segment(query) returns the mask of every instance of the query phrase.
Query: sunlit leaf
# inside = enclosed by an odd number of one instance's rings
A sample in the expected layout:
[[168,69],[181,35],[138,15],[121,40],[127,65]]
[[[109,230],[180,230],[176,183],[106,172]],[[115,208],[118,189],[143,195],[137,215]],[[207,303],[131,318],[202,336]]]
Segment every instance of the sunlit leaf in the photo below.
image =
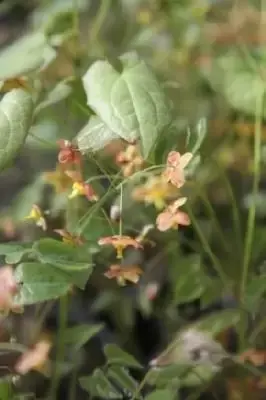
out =
[[48,45],[46,37],[39,32],[27,35],[18,40],[10,46],[1,51],[0,56],[0,80],[4,80],[24,75],[47,65],[55,58],[56,54],[54,50]]
[[24,142],[29,131],[33,112],[33,103],[31,95],[27,92],[21,89],[15,89],[5,95],[0,104],[0,171],[7,166],[14,159]]
[[113,364],[120,364],[126,366],[137,368],[142,368],[141,364],[131,355],[126,352],[116,345],[114,344],[107,344],[104,348],[104,352],[108,361],[108,363]]
[[80,151],[85,152],[90,150],[93,151],[97,151],[103,148],[111,141],[115,139],[119,138],[119,136],[109,129],[107,125],[97,116],[91,116],[88,123],[84,126],[77,136],[76,139]]
[[20,304],[31,304],[48,300],[55,299],[67,293],[71,286],[69,278],[53,266],[49,265],[31,262],[33,263],[23,263],[18,266],[15,272],[16,278],[18,281],[22,283],[20,292],[17,297],[17,302]]
[[158,137],[171,122],[171,117],[170,108],[164,93],[153,73],[145,63],[134,54],[125,55],[120,58],[123,68],[122,72],[118,72],[111,64],[106,61],[97,61],[89,68],[83,78],[83,82],[87,97],[87,103],[108,127],[113,132],[122,138],[127,141],[133,141],[137,139],[141,139],[143,154],[145,158],[148,156]]
[[65,99],[69,96],[72,91],[72,88],[70,84],[72,78],[68,79],[58,83],[53,89],[52,91],[48,93],[47,97],[37,106],[35,110],[35,114],[39,112],[41,110],[45,108],[55,104]]
[[79,380],[81,387],[92,395],[101,399],[109,400],[114,399],[116,400],[123,399],[123,394],[119,392],[109,380],[101,369],[96,369],[91,376],[81,377]]
[[199,150],[206,136],[207,132],[207,123],[206,119],[202,118],[203,119],[200,119],[198,123],[194,129],[189,129],[187,133],[186,151],[193,153],[195,155]]
[[84,325],[81,325],[69,328],[66,329],[63,337],[64,343],[73,345],[76,349],[78,349],[85,345],[90,339],[103,329],[103,325],[99,324],[90,325],[86,324],[82,324]]

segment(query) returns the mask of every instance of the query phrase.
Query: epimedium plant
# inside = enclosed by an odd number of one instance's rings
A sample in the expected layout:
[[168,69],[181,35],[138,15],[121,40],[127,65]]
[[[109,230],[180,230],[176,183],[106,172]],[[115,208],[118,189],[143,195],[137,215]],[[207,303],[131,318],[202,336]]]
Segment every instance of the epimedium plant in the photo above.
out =
[[[92,49],[90,54],[82,43],[80,20],[85,6],[79,1],[74,7],[62,5],[56,10],[48,8],[49,21],[44,17],[40,30],[27,35],[0,53],[0,76],[3,95],[0,105],[0,171],[10,167],[24,143],[30,148],[36,142],[52,151],[55,169],[43,172],[24,192],[10,214],[22,226],[35,223],[39,230],[38,239],[0,244],[0,253],[4,255],[7,266],[0,268],[1,284],[0,307],[4,313],[23,313],[28,306],[37,305],[43,313],[55,301],[59,302],[60,323],[55,361],[48,360],[52,345],[48,339],[38,339],[39,331],[31,348],[18,343],[2,343],[0,347],[20,353],[13,372],[22,376],[35,369],[51,378],[50,395],[55,398],[64,366],[64,350],[70,343],[76,351],[101,330],[101,324],[66,327],[68,303],[78,290],[83,290],[97,272],[96,259],[102,258],[107,267],[99,273],[107,280],[114,280],[117,292],[121,294],[127,286],[140,287],[146,271],[137,263],[124,264],[125,253],[132,248],[143,253],[146,246],[154,246],[152,232],[164,248],[168,262],[163,266],[170,278],[170,298],[166,307],[169,319],[178,305],[199,299],[206,306],[228,293],[234,298],[234,309],[217,312],[189,326],[188,335],[181,330],[176,337],[174,331],[181,326],[174,321],[173,339],[166,351],[152,361],[148,372],[137,358],[115,344],[104,345],[105,364],[95,369],[90,376],[73,376],[90,396],[117,399],[127,396],[132,399],[177,399],[183,387],[203,388],[222,370],[222,362],[228,359],[241,366],[246,359],[252,363],[255,352],[234,357],[228,353],[212,339],[232,325],[238,334],[240,353],[256,344],[256,339],[264,329],[263,318],[257,322],[265,292],[265,274],[256,270],[265,243],[256,227],[256,205],[251,203],[245,237],[236,197],[224,166],[224,155],[229,148],[226,140],[210,150],[205,139],[210,130],[207,119],[201,116],[181,127],[174,95],[175,85],[169,86],[161,79],[162,71],[152,67],[151,57],[146,60],[138,46],[140,34],[150,29],[147,22],[122,51],[113,58],[105,48],[104,40],[99,42],[99,31],[108,15],[110,2],[106,0],[100,6],[89,40]],[[259,189],[264,88],[239,101],[230,82],[236,83],[233,60],[231,69],[224,72],[225,81],[223,91],[229,104],[238,110],[256,114],[252,196],[257,197]],[[225,233],[209,197],[209,187],[220,179],[229,204],[233,229]],[[148,315],[161,286],[151,278],[138,297],[138,307]],[[53,108],[60,110],[60,105],[65,102],[69,115],[64,115],[59,134],[49,133],[55,124],[41,126]],[[151,28],[158,29],[158,21],[163,10],[148,6],[143,9],[137,5],[139,21],[152,19]],[[166,9],[174,37],[172,14],[180,21],[186,7],[169,4]],[[9,376],[1,383],[2,398],[12,399],[14,386]],[[45,186],[53,187],[54,191],[48,202],[43,202]],[[67,67],[61,76],[56,69],[62,55]],[[186,238],[191,225],[198,239]],[[54,219],[60,215],[60,224],[54,226]],[[182,245],[188,246],[190,254],[184,253]],[[253,318],[250,331],[248,325],[250,314]],[[259,241],[251,247],[256,234]],[[211,85],[219,92],[211,76]],[[126,303],[121,302],[119,313]]]

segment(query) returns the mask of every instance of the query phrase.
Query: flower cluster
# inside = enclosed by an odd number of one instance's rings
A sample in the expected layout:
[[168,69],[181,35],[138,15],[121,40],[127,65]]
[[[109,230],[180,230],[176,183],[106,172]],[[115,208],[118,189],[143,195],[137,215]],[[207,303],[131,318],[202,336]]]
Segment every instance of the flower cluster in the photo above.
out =
[[[162,177],[175,188],[180,189],[185,183],[185,174],[184,170],[192,158],[192,153],[186,153],[182,155],[178,152],[172,151],[168,154],[166,167],[162,174]],[[157,216],[156,223],[158,230],[162,231],[166,231],[170,229],[177,229],[179,225],[186,226],[190,224],[190,220],[188,216],[185,212],[179,210],[179,208],[185,204],[188,198],[184,197],[181,197],[176,200],[166,207],[164,211]]]
[[[45,172],[43,176],[46,182],[54,186],[56,192],[61,193],[69,190],[70,192],[67,198],[72,199],[78,196],[84,196],[90,201],[98,201],[98,196],[95,192],[92,186],[83,179],[81,166],[82,162],[81,153],[70,141],[61,139],[57,142],[60,149],[58,155],[58,163],[54,171]],[[30,214],[24,218],[33,220],[37,226],[41,227],[43,230],[47,230],[47,222],[44,213],[38,205],[34,204],[31,209]],[[64,230],[57,230],[57,233],[61,235],[64,241],[73,244],[81,244],[79,239],[77,240],[70,237],[68,232]]]

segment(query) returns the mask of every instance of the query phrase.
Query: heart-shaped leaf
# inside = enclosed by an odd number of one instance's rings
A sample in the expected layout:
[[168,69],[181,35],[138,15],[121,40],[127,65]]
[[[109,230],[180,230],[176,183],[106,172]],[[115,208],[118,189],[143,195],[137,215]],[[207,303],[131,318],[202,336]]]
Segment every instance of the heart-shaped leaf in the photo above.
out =
[[61,271],[50,265],[31,262],[33,263],[21,263],[16,269],[15,274],[17,281],[22,283],[20,292],[17,296],[16,301],[19,304],[32,304],[57,298],[67,293],[71,286],[71,284],[68,276],[64,275]]
[[21,89],[15,89],[5,95],[0,104],[0,171],[4,168],[14,159],[25,140],[29,130],[31,123],[33,112],[33,103],[31,95],[27,92]]
[[33,248],[38,258],[41,262],[51,264],[61,268],[66,271],[81,271],[86,270],[90,265],[91,267],[89,254],[84,254],[81,249],[53,239],[47,238],[40,240],[34,244]]
[[171,116],[169,104],[163,91],[155,76],[148,66],[134,54],[125,54],[120,58],[123,68],[122,72],[118,72],[108,61],[98,61],[93,64],[86,73],[83,78],[84,87],[87,97],[87,103],[108,127],[112,133],[112,138],[114,133],[123,139],[130,142],[140,138],[144,157],[148,156],[158,137],[171,122]]

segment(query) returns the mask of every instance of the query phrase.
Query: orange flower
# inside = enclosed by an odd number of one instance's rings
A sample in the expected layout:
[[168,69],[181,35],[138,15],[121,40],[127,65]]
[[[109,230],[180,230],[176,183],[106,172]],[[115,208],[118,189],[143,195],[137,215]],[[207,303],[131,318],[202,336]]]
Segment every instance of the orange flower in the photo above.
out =
[[14,297],[18,290],[18,285],[16,281],[14,276],[12,267],[7,265],[0,268],[0,310],[3,311],[8,311],[16,308],[13,303],[13,301]]
[[190,161],[192,159],[193,155],[192,153],[185,153],[185,154],[181,156],[179,152],[173,151],[172,151],[168,154],[167,161],[167,166],[163,174],[164,177],[166,178],[167,182],[171,182],[172,184],[178,188],[181,188],[184,184],[185,182],[184,169]]
[[135,265],[125,266],[121,266],[117,264],[113,265],[111,265],[108,271],[104,273],[105,274],[103,275],[110,279],[116,278],[118,284],[122,286],[126,285],[126,281],[128,281],[136,284],[139,280],[140,276],[143,272],[142,269]]
[[80,245],[84,244],[84,240],[77,236],[71,234],[71,233],[64,229],[56,229],[53,231],[57,233],[61,236],[64,243],[72,245]]
[[81,162],[81,154],[79,150],[68,140],[60,139],[57,143],[59,144],[60,150],[58,156],[58,160],[60,164],[78,164],[78,166]]
[[120,166],[121,166],[124,177],[128,177],[134,173],[134,172],[139,171],[144,163],[144,161],[140,154],[136,145],[131,144],[127,147],[125,151],[122,151],[117,154],[116,159],[116,163]]
[[162,176],[154,176],[150,177],[146,183],[134,189],[132,195],[133,199],[137,201],[143,201],[147,204],[154,204],[157,209],[162,209],[165,205],[167,199],[172,198],[177,194],[176,189],[171,186]]
[[96,201],[98,200],[98,196],[91,185],[83,181],[82,177],[80,173],[76,171],[66,171],[66,173],[74,182],[72,185],[72,191],[68,197],[71,199],[76,197],[79,196],[86,196],[89,201]]
[[132,238],[128,236],[114,235],[115,236],[104,237],[98,240],[98,244],[101,245],[111,245],[116,249],[117,253],[117,258],[121,259],[123,256],[123,251],[126,247],[131,246],[135,248],[143,248],[143,247],[137,240]]
[[48,355],[51,347],[51,343],[45,340],[42,340],[37,343],[33,348],[25,352],[20,358],[16,364],[15,367],[16,372],[22,375],[23,375],[30,371],[31,370],[41,370],[48,358]]
[[24,218],[25,219],[31,219],[35,221],[36,225],[40,227],[45,231],[47,228],[47,226],[46,221],[42,212],[42,211],[38,205],[34,204],[32,207],[32,208],[29,215]]
[[186,226],[190,224],[190,220],[187,214],[181,211],[179,211],[179,207],[180,207],[186,203],[187,199],[188,198],[180,198],[170,205],[168,206],[166,210],[158,215],[156,222],[157,227],[160,231],[164,231],[168,230],[172,228],[178,228],[179,225],[183,225]]
[[48,183],[54,186],[57,193],[60,193],[65,191],[70,187],[72,182],[70,177],[66,174],[64,170],[60,164],[58,164],[55,170],[56,171],[51,171],[43,173],[44,178],[47,182]]

